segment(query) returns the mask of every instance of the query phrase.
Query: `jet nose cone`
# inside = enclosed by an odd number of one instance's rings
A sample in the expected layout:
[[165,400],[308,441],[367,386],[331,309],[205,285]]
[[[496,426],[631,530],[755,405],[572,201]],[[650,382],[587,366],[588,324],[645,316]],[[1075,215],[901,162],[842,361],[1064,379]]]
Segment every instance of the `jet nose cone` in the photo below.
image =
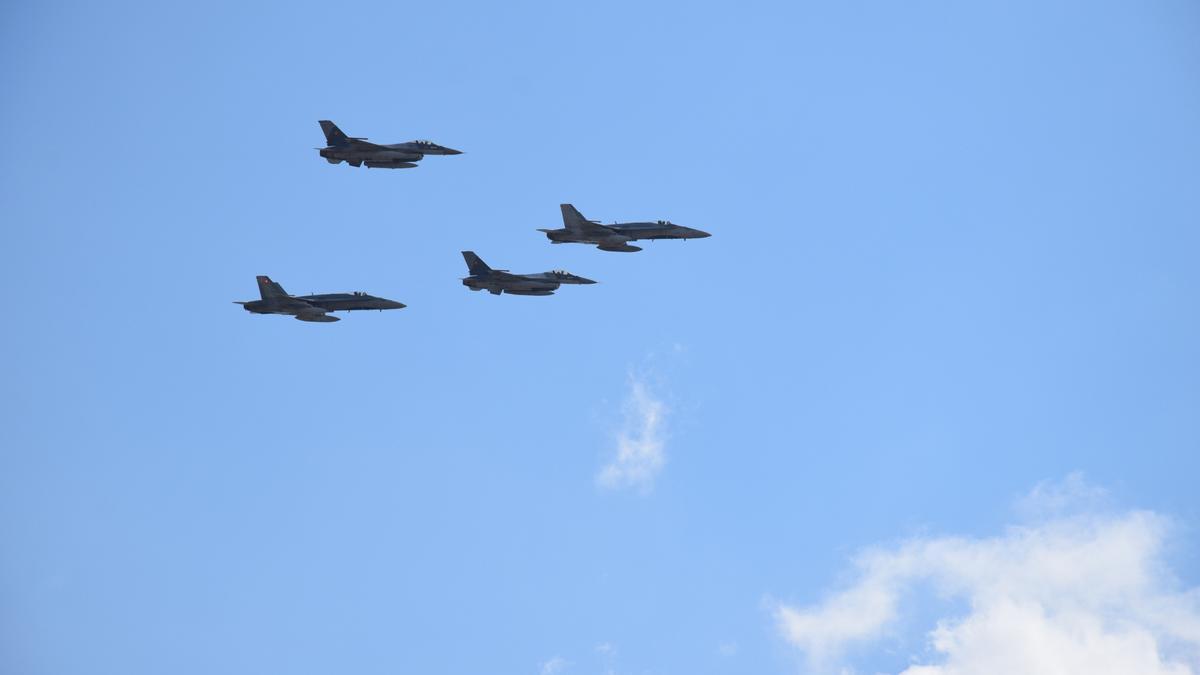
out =
[[711,234],[707,232],[693,228],[691,231],[693,238],[707,238],[711,236]]
[[596,281],[582,277],[577,277],[579,283],[584,284],[593,284],[597,283]]
[[407,306],[403,303],[389,300],[384,303],[386,309],[401,309]]
[[449,148],[444,148],[445,154],[450,155],[458,155],[463,154],[463,152],[455,149]]

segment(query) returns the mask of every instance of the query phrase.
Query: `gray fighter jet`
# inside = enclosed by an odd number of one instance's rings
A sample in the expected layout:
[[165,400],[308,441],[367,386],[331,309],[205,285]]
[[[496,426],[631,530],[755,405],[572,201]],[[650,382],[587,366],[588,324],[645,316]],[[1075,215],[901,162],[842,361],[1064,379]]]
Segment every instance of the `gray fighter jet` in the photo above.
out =
[[463,278],[462,283],[473,291],[486,290],[495,295],[502,294],[542,296],[551,295],[563,284],[593,284],[597,282],[560,270],[531,274],[514,274],[506,270],[492,269],[472,251],[461,251],[471,276]]
[[368,142],[365,138],[348,137],[332,121],[322,120],[318,121],[327,140],[327,147],[318,149],[321,156],[333,165],[345,161],[356,168],[364,164],[369,168],[412,168],[426,155],[458,155],[462,152],[422,140],[395,144],[383,145]]
[[601,251],[634,252],[643,250],[639,247],[631,245],[627,242],[638,240],[707,238],[711,234],[697,229],[676,225],[668,221],[620,223],[605,225],[597,221],[588,220],[570,204],[560,204],[565,228],[557,229],[540,229],[552,243],[580,243],[596,245]]
[[407,306],[402,303],[373,296],[362,292],[323,294],[300,296],[289,296],[280,285],[266,276],[256,277],[262,300],[250,301],[234,301],[247,311],[260,314],[277,314],[292,315],[298,320],[310,322],[336,322],[340,319],[331,315],[327,312],[344,311],[399,309]]

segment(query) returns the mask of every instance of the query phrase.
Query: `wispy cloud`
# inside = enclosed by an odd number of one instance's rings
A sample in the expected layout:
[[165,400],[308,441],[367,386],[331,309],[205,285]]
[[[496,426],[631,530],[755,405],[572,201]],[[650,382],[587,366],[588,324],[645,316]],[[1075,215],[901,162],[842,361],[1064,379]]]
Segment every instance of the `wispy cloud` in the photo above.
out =
[[666,464],[665,443],[665,424],[666,406],[649,388],[646,382],[636,375],[630,375],[629,390],[623,406],[625,419],[622,427],[616,435],[616,446],[611,461],[601,469],[596,478],[597,484],[608,489],[635,489],[645,494],[652,489],[656,478]]
[[[1133,511],[1113,514],[1079,513],[1012,528],[993,538],[921,538],[894,547],[863,552],[854,562],[854,584],[812,607],[775,606],[774,613],[782,638],[804,651],[814,672],[837,672],[844,669],[843,656],[849,647],[871,645],[900,623],[905,610],[900,600],[917,597],[916,590],[932,587],[942,598],[966,600],[965,614],[940,618],[928,633],[930,653],[905,669],[902,675],[981,675],[985,673],[1031,673],[1185,675],[1200,671],[1200,589],[1178,590],[1161,557],[1170,528],[1167,519],[1150,512]],[[1042,484],[1020,504],[1022,509],[1062,510],[1074,496],[1092,500],[1101,493],[1074,474],[1061,484]]]
[[1084,513],[1094,513],[1102,509],[1108,495],[1106,490],[1088,483],[1079,471],[1068,474],[1064,479],[1057,481],[1044,481],[1035,486],[1027,495],[1017,500],[1016,509],[1018,514],[1033,520]]
[[540,670],[541,675],[557,675],[563,672],[569,664],[567,660],[559,656],[555,656],[542,663]]

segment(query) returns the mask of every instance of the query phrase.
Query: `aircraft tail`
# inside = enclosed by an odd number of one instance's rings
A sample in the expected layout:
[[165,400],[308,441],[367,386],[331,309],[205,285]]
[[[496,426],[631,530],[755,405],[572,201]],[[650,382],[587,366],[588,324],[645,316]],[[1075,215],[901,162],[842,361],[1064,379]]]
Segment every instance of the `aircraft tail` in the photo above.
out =
[[326,120],[320,120],[319,123],[327,141],[327,146],[344,146],[349,145],[349,137],[342,132],[332,121]]
[[277,283],[271,280],[268,276],[262,275],[256,277],[262,300],[268,300],[289,297],[285,290]]
[[564,227],[569,230],[580,230],[582,226],[588,222],[580,212],[572,204],[560,204],[563,219]]
[[471,275],[485,275],[493,270],[477,255],[472,251],[462,251],[462,254]]

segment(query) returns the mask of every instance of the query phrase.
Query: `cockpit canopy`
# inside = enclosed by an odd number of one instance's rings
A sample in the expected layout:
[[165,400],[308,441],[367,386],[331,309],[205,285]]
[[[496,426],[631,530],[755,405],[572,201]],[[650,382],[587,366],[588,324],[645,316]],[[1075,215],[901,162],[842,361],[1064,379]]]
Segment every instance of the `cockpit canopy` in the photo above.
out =
[[659,220],[658,219],[657,224],[662,225],[674,225],[668,220]]
[[427,146],[431,147],[437,145],[431,141],[427,140],[418,140],[414,142],[418,145]]
[[369,295],[365,292],[360,291],[356,291],[352,293],[354,296],[363,297]]
[[559,269],[555,269],[557,270],[552,270],[551,274],[558,276],[572,276],[569,272]]

